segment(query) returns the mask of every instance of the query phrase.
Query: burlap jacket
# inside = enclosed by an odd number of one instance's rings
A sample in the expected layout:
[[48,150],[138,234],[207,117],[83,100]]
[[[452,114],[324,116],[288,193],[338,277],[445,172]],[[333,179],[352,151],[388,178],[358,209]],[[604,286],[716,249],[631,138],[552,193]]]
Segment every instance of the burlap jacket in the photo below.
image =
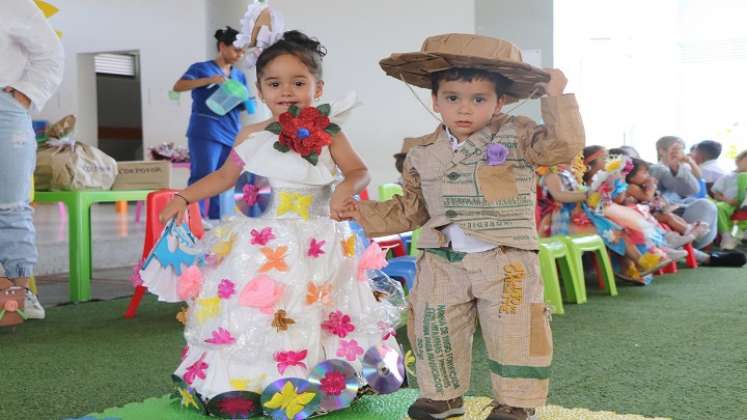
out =
[[[585,143],[585,133],[574,94],[567,94],[559,97],[543,97],[541,107],[544,125],[539,125],[528,118],[500,114],[486,127],[470,136],[457,151],[453,151],[444,129],[440,127],[433,133],[423,138],[422,145],[414,147],[406,157],[403,173],[403,194],[385,202],[366,201],[361,203],[362,224],[369,236],[380,236],[408,231],[423,226],[423,231],[418,248],[438,248],[448,246],[448,241],[441,229],[451,223],[457,224],[469,235],[499,246],[505,246],[534,251],[538,246],[535,218],[536,196],[535,166],[568,163],[581,151]],[[490,166],[486,160],[486,148],[489,143],[501,143],[510,153],[504,164]]]

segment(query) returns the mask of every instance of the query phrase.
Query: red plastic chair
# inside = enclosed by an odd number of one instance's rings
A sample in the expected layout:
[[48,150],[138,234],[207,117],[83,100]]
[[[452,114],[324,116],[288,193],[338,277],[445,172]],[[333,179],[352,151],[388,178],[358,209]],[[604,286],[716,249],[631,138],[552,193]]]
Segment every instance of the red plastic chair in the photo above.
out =
[[372,238],[372,241],[377,243],[386,254],[391,250],[393,255],[396,257],[402,257],[407,255],[407,251],[402,238],[398,235],[390,235],[376,238]]
[[[177,190],[172,190],[165,189],[149,193],[146,200],[146,227],[144,243],[143,247],[142,260],[146,258],[155,244],[159,239],[164,226],[160,221],[158,216],[161,211],[173,197]],[[188,208],[188,223],[191,231],[197,238],[201,238],[204,234],[198,203],[192,203]],[[129,305],[124,315],[125,318],[134,318],[140,303],[146,291],[146,287],[140,285],[136,287]]]

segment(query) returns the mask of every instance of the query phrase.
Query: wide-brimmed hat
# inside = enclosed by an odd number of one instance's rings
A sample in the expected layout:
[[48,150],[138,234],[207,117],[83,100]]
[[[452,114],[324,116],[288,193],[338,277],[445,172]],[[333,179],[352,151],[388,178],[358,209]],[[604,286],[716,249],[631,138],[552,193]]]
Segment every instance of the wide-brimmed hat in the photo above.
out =
[[418,87],[431,89],[431,74],[453,68],[473,68],[500,74],[512,82],[505,93],[515,99],[530,97],[535,93],[536,85],[550,81],[549,74],[522,61],[521,51],[510,42],[496,38],[470,34],[445,34],[428,37],[424,42],[419,52],[403,53],[395,53],[379,62],[386,74]]

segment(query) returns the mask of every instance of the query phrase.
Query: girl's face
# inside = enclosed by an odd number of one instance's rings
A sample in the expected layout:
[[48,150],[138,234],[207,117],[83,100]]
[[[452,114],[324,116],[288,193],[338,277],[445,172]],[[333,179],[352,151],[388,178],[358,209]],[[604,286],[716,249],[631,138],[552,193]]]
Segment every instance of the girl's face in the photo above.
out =
[[608,156],[606,152],[602,156],[592,161],[589,165],[589,179],[595,175],[599,171],[603,169]]
[[647,168],[643,167],[639,167],[639,168],[635,174],[630,178],[629,179],[630,183],[637,185],[641,185],[645,184],[648,179],[650,175]]
[[227,64],[232,65],[239,61],[243,55],[243,50],[232,45],[227,45],[221,42],[219,44],[219,54],[222,58]]
[[299,58],[291,54],[283,54],[270,61],[263,69],[257,84],[259,96],[269,107],[274,117],[286,112],[291,105],[295,105],[301,109],[309,106],[323,94],[323,81],[316,78]]

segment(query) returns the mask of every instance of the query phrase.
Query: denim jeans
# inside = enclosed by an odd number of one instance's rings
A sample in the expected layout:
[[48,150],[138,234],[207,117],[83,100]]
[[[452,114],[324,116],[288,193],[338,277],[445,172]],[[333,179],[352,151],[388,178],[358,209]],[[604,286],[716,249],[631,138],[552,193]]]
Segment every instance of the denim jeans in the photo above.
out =
[[5,276],[12,278],[32,276],[37,259],[37,251],[35,243],[35,231],[33,223],[33,211],[29,202],[30,185],[36,163],[36,143],[29,113],[8,93],[0,91],[0,263],[4,268]]

